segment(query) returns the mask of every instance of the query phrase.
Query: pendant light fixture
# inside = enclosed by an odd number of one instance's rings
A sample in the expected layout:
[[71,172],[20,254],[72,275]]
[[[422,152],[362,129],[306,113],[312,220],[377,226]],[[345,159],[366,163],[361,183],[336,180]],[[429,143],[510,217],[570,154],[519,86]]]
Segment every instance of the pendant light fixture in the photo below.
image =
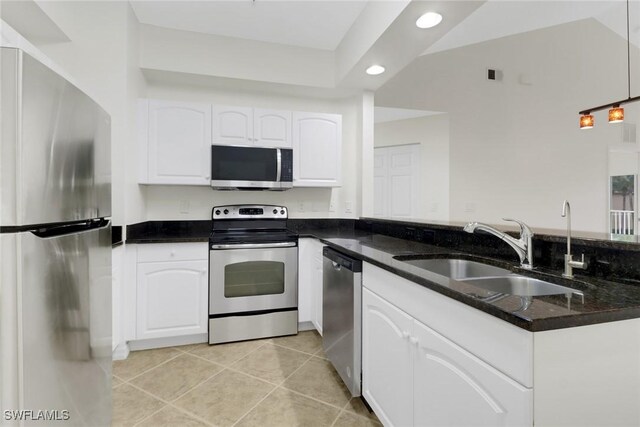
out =
[[594,119],[591,113],[609,108],[608,117],[608,123],[619,123],[624,121],[624,108],[621,106],[625,103],[640,101],[640,96],[631,97],[630,57],[630,36],[629,29],[630,25],[629,10],[629,0],[626,0],[626,13],[627,57],[627,75],[628,97],[622,100],[592,108],[583,110],[579,112],[580,116],[580,129],[591,129],[594,125]]

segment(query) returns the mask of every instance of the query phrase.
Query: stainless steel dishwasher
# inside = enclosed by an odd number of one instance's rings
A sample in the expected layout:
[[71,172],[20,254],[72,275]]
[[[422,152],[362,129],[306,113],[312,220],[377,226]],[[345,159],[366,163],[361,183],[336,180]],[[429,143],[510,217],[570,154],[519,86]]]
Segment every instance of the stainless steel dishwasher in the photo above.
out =
[[328,247],[323,247],[323,349],[354,398],[361,395],[361,337],[362,287],[361,283],[362,271],[362,262],[347,256]]

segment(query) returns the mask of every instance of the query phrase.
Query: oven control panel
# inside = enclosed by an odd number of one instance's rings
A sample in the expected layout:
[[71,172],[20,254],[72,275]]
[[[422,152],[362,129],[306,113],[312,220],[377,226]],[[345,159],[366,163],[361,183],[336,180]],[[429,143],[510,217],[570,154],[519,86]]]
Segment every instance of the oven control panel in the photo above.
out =
[[227,220],[232,219],[287,219],[288,215],[287,208],[283,206],[263,205],[228,205],[224,206],[217,206],[212,209],[212,220],[223,219]]

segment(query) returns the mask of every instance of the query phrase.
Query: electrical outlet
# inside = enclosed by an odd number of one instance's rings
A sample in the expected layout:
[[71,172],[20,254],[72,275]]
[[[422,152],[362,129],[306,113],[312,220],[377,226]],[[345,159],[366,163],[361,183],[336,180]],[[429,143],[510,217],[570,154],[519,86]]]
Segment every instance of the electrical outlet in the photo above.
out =
[[464,211],[468,213],[474,213],[476,210],[476,204],[473,202],[466,202],[465,205]]
[[181,214],[189,214],[190,206],[190,204],[188,200],[181,200],[179,203],[179,210]]
[[298,212],[305,212],[305,203],[303,202],[298,202]]
[[335,201],[331,200],[329,204],[329,212],[336,212],[336,205]]
[[345,213],[353,213],[353,202],[351,201],[346,201],[345,204]]

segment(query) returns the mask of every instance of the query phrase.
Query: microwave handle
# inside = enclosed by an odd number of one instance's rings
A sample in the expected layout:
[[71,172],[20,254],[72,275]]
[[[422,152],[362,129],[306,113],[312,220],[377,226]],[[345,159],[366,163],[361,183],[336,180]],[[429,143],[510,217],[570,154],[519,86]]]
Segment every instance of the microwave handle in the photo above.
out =
[[281,151],[278,147],[277,152],[277,174],[276,181],[279,182],[281,181],[282,161]]

